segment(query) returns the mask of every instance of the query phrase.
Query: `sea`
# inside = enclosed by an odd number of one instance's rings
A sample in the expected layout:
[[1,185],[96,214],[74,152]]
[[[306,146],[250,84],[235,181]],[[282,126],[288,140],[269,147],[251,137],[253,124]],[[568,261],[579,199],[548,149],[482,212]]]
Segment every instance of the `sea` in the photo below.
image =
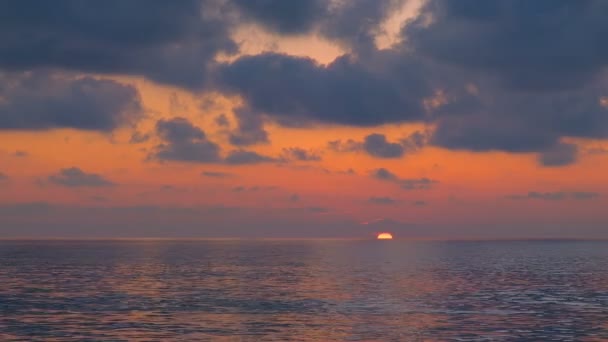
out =
[[321,240],[196,240],[26,241],[0,241],[0,341],[608,341],[608,241],[495,241]]

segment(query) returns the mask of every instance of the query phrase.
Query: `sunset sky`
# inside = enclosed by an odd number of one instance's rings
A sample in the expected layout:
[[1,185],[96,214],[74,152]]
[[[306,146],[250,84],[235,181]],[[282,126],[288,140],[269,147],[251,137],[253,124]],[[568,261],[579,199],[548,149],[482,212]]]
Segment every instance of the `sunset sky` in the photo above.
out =
[[386,230],[401,238],[463,239],[474,238],[608,238],[608,43],[608,1],[516,0],[428,0],[182,0],[69,0],[47,1],[0,1],[0,237],[369,237]]

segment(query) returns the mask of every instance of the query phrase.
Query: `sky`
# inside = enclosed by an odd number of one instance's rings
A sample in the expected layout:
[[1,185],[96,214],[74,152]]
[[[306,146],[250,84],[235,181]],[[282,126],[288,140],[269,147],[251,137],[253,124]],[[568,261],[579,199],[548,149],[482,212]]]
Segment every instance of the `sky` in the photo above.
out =
[[252,237],[256,238],[373,237],[379,231],[391,231],[396,237],[418,239],[608,238],[608,78],[606,72],[608,64],[608,2],[601,0],[292,0],[68,0],[46,1],[0,1],[0,238]]

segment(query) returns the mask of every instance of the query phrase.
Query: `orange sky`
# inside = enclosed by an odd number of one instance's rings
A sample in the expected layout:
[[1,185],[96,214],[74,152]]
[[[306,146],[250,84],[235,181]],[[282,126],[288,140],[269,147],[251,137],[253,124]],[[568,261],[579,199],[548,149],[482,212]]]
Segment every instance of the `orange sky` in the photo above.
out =
[[[430,146],[396,159],[379,159],[361,152],[336,152],[328,148],[328,141],[352,139],[361,142],[368,134],[381,133],[390,141],[397,141],[413,132],[434,129],[432,125],[397,124],[363,128],[325,124],[304,128],[287,128],[268,121],[265,126],[271,142],[246,148],[264,155],[279,157],[285,148],[297,147],[319,154],[322,160],[248,165],[230,165],[148,160],[148,156],[161,141],[153,132],[155,123],[162,118],[184,117],[203,130],[209,139],[219,144],[223,154],[236,149],[228,143],[227,129],[218,126],[213,120],[220,114],[228,115],[233,129],[236,122],[233,112],[243,102],[238,98],[216,93],[198,93],[153,82],[140,77],[119,75],[94,75],[135,86],[140,93],[146,116],[133,127],[122,127],[111,133],[66,129],[38,131],[0,131],[0,171],[8,177],[0,182],[0,205],[10,208],[0,212],[0,219],[16,227],[38,219],[9,209],[15,205],[37,202],[68,208],[111,208],[153,206],[168,208],[235,207],[251,209],[255,213],[245,215],[245,220],[256,218],[255,210],[263,211],[302,208],[309,210],[296,214],[260,214],[261,222],[268,224],[275,217],[278,225],[289,224],[290,220],[331,226],[336,222],[358,223],[377,219],[433,227],[461,227],[463,237],[476,236],[479,231],[466,229],[468,225],[481,226],[486,230],[497,229],[491,237],[512,237],[525,234],[525,229],[509,232],[509,225],[554,227],[533,232],[530,236],[552,236],[577,237],[580,224],[591,227],[581,235],[592,237],[608,237],[596,228],[608,224],[607,199],[601,194],[608,193],[608,160],[604,154],[585,153],[586,149],[608,145],[601,140],[573,139],[582,151],[576,163],[560,167],[543,167],[538,164],[534,153],[481,152],[459,151]],[[241,55],[254,54],[269,50],[316,59],[320,63],[327,64],[348,49],[318,36],[281,37],[253,24],[239,28],[234,34],[241,47],[240,55],[217,58],[231,61]],[[69,167],[77,167],[87,173],[99,175],[117,185],[104,187],[65,187],[49,182],[49,176]],[[390,48],[402,22],[416,15],[419,4],[413,3],[384,22],[386,31],[378,35],[376,44],[382,48]],[[385,168],[403,179],[429,178],[438,181],[429,189],[404,190],[394,182],[378,180],[369,175],[378,168]],[[526,196],[529,192],[562,193],[590,192],[600,194],[599,198],[587,199],[567,198],[556,200],[506,198],[513,195]],[[151,140],[138,144],[128,143],[134,131],[151,134]],[[428,235],[436,238],[460,236],[451,229],[442,229]],[[223,236],[211,226],[201,230],[200,236]],[[108,219],[108,224],[125,224],[134,218],[118,216],[117,220]],[[228,173],[226,178],[201,176],[202,171]],[[48,233],[33,229],[28,235],[62,235],[61,231]],[[371,198],[388,198],[392,203],[370,203]],[[306,231],[290,232],[286,236],[310,236]],[[229,218],[219,215],[211,220],[211,225]],[[6,236],[19,236],[19,228],[7,231]],[[367,235],[356,228],[351,236]],[[411,235],[424,236],[425,227]],[[86,236],[104,235],[91,230]],[[208,224],[203,214],[200,218],[201,225]],[[335,234],[341,236],[350,235],[347,230]],[[134,236],[147,235],[138,231]]]

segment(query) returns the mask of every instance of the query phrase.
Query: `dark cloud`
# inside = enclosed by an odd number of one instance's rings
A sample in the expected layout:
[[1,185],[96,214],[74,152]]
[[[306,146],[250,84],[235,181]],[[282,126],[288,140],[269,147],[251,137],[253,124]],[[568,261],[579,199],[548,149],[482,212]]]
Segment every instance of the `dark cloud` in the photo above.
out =
[[372,177],[377,178],[375,179],[390,181],[398,181],[399,177],[385,168],[378,168],[372,172]]
[[368,202],[372,204],[385,205],[391,205],[395,204],[399,201],[390,197],[370,197],[368,200]]
[[349,139],[345,141],[339,140],[328,141],[328,148],[331,150],[338,152],[353,152],[360,151],[362,148],[362,143],[354,140],[353,139]]
[[608,12],[608,5],[602,1],[583,1],[545,0],[530,2],[524,0],[504,1],[465,0],[461,1],[432,0],[422,9],[422,14],[415,22],[404,29],[408,44],[417,56],[438,65],[436,76],[444,81],[445,102],[433,111],[438,125],[432,139],[433,144],[452,149],[466,149],[476,151],[541,152],[559,149],[561,157],[550,156],[544,165],[565,164],[575,161],[572,149],[568,152],[560,142],[561,137],[608,138],[608,119],[606,108],[601,99],[604,95],[605,81],[601,76],[608,62],[608,48],[597,48],[597,44],[608,31],[608,24],[603,18]]
[[284,148],[282,154],[282,158],[285,160],[308,161],[319,161],[322,159],[321,156],[314,151],[301,148],[297,147],[293,147],[289,148]]
[[407,178],[403,179],[399,177],[395,174],[388,170],[384,168],[379,168],[372,171],[371,176],[372,177],[379,180],[393,182],[399,185],[402,189],[407,190],[424,190],[431,189],[435,184],[439,183],[439,181],[425,177],[419,178]]
[[89,130],[109,131],[138,118],[142,111],[142,107],[137,90],[133,87],[110,80],[98,79],[90,77],[70,78],[46,73],[0,74],[0,98],[4,99],[0,103],[0,130],[41,130],[57,128],[71,128]]
[[253,164],[263,163],[270,162],[276,162],[277,159],[267,156],[259,154],[253,151],[240,150],[236,150],[230,152],[226,157],[224,161],[225,163],[234,165]]
[[608,154],[608,148],[607,148],[600,146],[599,147],[595,147],[587,148],[584,150],[586,154],[597,155]]
[[143,133],[138,131],[134,131],[136,132],[133,132],[129,140],[129,143],[133,144],[137,144],[146,142],[150,140],[151,136],[151,134],[147,133]]
[[233,188],[232,189],[233,192],[250,192],[269,191],[273,191],[278,189],[278,187],[276,186],[248,186],[250,187],[242,186],[237,186]]
[[292,202],[296,202],[300,201],[300,196],[297,194],[293,194],[289,197],[289,201]]
[[8,179],[9,179],[8,175],[2,172],[0,172],[0,181],[4,181]]
[[61,169],[58,173],[49,176],[48,181],[57,185],[68,187],[106,187],[115,185],[115,183],[98,174],[92,173],[87,173],[76,167],[75,167]]
[[239,146],[247,146],[262,143],[269,143],[268,134],[264,128],[264,122],[262,117],[254,114],[247,108],[240,108],[234,111],[237,119],[238,119],[238,126],[236,130],[229,135],[229,140],[232,145]]
[[375,133],[376,134],[371,134],[365,137],[363,144],[363,148],[369,155],[380,158],[399,158],[403,156],[405,151],[402,145],[398,143],[394,143],[388,142],[384,135]]
[[419,200],[417,200],[411,203],[413,204],[411,205],[416,206],[426,206],[429,204],[425,201]]
[[[379,61],[372,66],[364,65],[355,57],[347,55],[338,58],[327,66],[321,66],[311,59],[271,53],[253,56],[242,57],[230,64],[224,65],[218,72],[218,82],[225,91],[239,93],[255,113],[268,115],[287,125],[291,121],[300,123],[308,121],[343,124],[357,126],[371,126],[387,123],[421,120],[425,117],[421,99],[432,92],[423,76],[423,70],[412,60],[400,61],[400,69],[388,71],[382,66],[384,61]],[[398,56],[379,56],[378,59],[396,59]]]
[[150,157],[160,160],[208,163],[221,161],[220,152],[220,147],[207,139],[205,133],[186,119],[177,117],[179,118],[165,119],[159,120],[156,125],[156,133],[164,142],[156,147],[156,151]]
[[481,71],[492,74],[509,86],[521,89],[554,89],[577,88],[599,76],[599,71],[608,63],[608,49],[602,45],[598,46],[608,32],[608,22],[604,19],[608,13],[608,4],[601,0],[594,1],[542,0],[537,1],[517,0],[500,0],[496,1],[474,0],[451,1],[447,0],[430,0],[422,11],[422,16],[412,25],[405,28],[408,41],[419,54],[438,61],[467,69],[472,72]]
[[29,153],[26,151],[20,150],[16,150],[13,154],[14,158],[15,157],[21,158],[29,156]]
[[329,9],[327,1],[323,0],[298,0],[294,1],[272,0],[250,1],[252,0],[231,0],[232,3],[238,7],[244,16],[262,24],[273,31],[286,34],[300,34],[310,32],[321,18],[325,17]]
[[596,192],[585,192],[581,191],[569,192],[541,192],[531,191],[524,195],[509,195],[505,197],[513,200],[528,200],[532,199],[541,200],[554,201],[570,199],[577,200],[586,200],[598,198],[600,194]]
[[403,157],[406,153],[415,152],[421,149],[427,142],[428,138],[428,134],[417,131],[397,142],[392,142],[388,141],[385,135],[377,133],[373,133],[366,136],[363,141],[358,141],[350,139],[344,141],[340,140],[328,141],[328,149],[338,152],[353,152],[362,151],[373,157],[380,158],[398,158]]
[[342,45],[360,54],[364,53],[375,48],[374,39],[375,34],[381,31],[382,21],[402,4],[405,0],[370,0],[348,1],[306,0],[287,1],[279,0],[263,0],[259,1],[239,0],[232,0],[244,18],[261,24],[271,31],[286,35],[313,33],[321,35]]
[[222,15],[217,1],[187,0],[182,1],[160,0],[135,0],[126,2],[121,0],[92,0],[84,4],[77,0],[69,0],[40,3],[34,0],[4,2],[0,4],[0,29],[3,33],[0,38],[0,68],[15,70],[29,70],[37,68],[54,68],[99,73],[142,75],[154,81],[190,88],[199,88],[204,85],[209,63],[218,52],[233,52],[237,47],[229,37],[229,19]]
[[400,180],[401,188],[405,190],[414,190],[429,189],[434,185],[438,183],[438,181],[433,179],[425,178],[427,177],[421,177],[423,178],[411,179],[402,179]]
[[201,172],[201,174],[202,176],[214,178],[226,178],[233,177],[233,174],[224,172],[214,171],[205,171]]
[[214,118],[214,120],[215,124],[220,127],[230,127],[230,122],[225,114],[221,114]]
[[546,166],[556,167],[568,165],[573,163],[577,160],[578,148],[575,144],[560,143],[552,147],[549,150],[541,152],[539,156],[539,161],[541,165]]

